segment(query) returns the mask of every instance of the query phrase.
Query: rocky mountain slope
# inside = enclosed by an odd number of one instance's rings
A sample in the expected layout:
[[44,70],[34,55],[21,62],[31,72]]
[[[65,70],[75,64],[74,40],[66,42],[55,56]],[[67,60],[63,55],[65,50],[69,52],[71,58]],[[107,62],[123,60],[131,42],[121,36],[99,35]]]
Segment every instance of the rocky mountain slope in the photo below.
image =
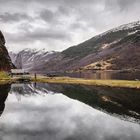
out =
[[[30,69],[32,70],[42,72],[50,72],[55,71],[59,72],[75,70],[85,70],[89,69],[108,70],[114,70],[135,69],[140,69],[140,21],[136,21],[138,22],[135,22],[123,25],[96,36],[78,45],[74,46],[71,47],[65,50],[60,53],[57,53],[48,60],[44,55],[44,53],[40,54],[40,57],[31,61],[33,57],[29,55],[27,56],[32,58],[28,58],[29,62],[36,63],[38,64],[38,59],[40,63],[41,59],[42,61],[41,65],[34,65],[35,66]],[[19,57],[17,57],[16,62],[17,65],[19,62]],[[23,65],[27,65],[26,68],[30,66],[26,64]],[[21,58],[24,59],[25,55]],[[24,52],[20,52],[18,55],[22,53]],[[33,64],[30,63],[30,65],[33,65]],[[28,61],[24,61],[22,62],[26,62]]]
[[0,32],[0,71],[8,71],[12,68],[14,67],[11,61],[11,58],[10,58],[7,50],[5,46],[5,39],[1,31]]
[[[14,63],[17,68],[21,68],[25,69],[29,71],[36,71],[42,73],[43,71],[43,69],[42,69],[47,62],[53,60],[57,59],[58,58],[60,53],[58,52],[53,52],[55,51],[49,52],[47,51],[43,49],[44,50],[38,50],[26,49],[21,51],[17,54],[12,52],[9,53],[11,58],[12,58],[12,62]],[[41,67],[41,72],[40,70]]]
[[[65,58],[71,58],[72,64],[72,69],[77,69],[81,68],[86,69],[129,69],[134,68],[139,69],[140,67],[140,58],[139,60],[140,52],[140,22],[135,22],[129,24],[123,25],[119,27],[94,37],[87,41],[83,43],[76,46],[74,46],[62,52],[64,54]],[[71,67],[68,68],[71,69]]]

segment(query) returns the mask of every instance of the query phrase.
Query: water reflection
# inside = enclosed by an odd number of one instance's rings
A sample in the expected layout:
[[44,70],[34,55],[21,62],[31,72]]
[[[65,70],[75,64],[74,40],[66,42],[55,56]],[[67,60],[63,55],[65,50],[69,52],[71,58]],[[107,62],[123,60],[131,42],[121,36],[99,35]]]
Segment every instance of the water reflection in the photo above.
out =
[[[114,104],[119,102],[126,110],[129,108],[134,109],[130,107],[127,108],[129,102],[125,101],[127,103],[120,103],[128,95],[122,95],[117,96],[118,92],[111,95],[111,91],[113,93],[114,89],[111,89],[109,92],[106,91],[109,90],[105,88],[82,86],[66,85],[52,84],[48,84],[38,83],[34,89],[35,84],[28,84],[12,85],[6,103],[5,112],[4,110],[3,114],[0,119],[0,139],[5,140],[62,140],[115,140],[133,140],[140,140],[140,135],[139,131],[140,129],[140,125],[135,123],[130,122],[121,120],[117,118],[106,114],[93,108],[103,108],[101,109],[110,108],[104,103],[102,104],[101,102],[108,102]],[[137,89],[134,93],[134,96],[138,96],[138,92]],[[137,114],[139,109],[135,104],[134,108],[136,108]],[[127,92],[122,92],[122,94],[127,94]],[[130,96],[126,99],[130,101]],[[137,100],[136,99],[132,99],[132,102]],[[118,89],[119,93],[122,89]]]
[[0,88],[0,117],[3,112],[5,107],[5,101],[7,97],[10,90],[10,85],[1,85]]
[[18,101],[19,99],[20,101],[21,95],[26,95],[26,96],[39,94],[42,95],[50,93],[48,94],[56,94],[61,93],[73,99],[79,100],[79,101],[89,105],[94,108],[102,111],[120,118],[126,120],[140,123],[140,107],[139,103],[140,99],[140,89],[120,88],[101,87],[91,86],[78,85],[58,84],[52,84],[36,83],[38,84],[33,83],[31,84],[13,84],[10,93],[14,93],[17,97]]
[[60,86],[60,85],[58,86],[54,86],[55,88],[50,90],[58,91],[69,97],[73,99],[76,99],[89,105],[96,109],[101,110],[115,116],[119,117],[119,118],[131,121],[138,121],[140,124],[140,102],[139,104],[140,98],[140,90],[138,89],[120,88],[101,87],[89,86],[84,86],[79,85],[73,86],[75,85],[61,85],[61,89]]
[[135,72],[131,71],[132,72],[126,71],[101,71],[87,70],[89,71],[77,72],[69,73],[61,74],[67,76],[80,78],[93,79],[113,79],[128,80],[140,80],[140,71],[133,71]]
[[41,95],[49,93],[50,94],[62,93],[70,98],[74,99],[79,100],[79,101],[89,105],[94,108],[105,112],[115,116],[129,121],[138,122],[140,123],[140,108],[139,104],[140,98],[140,90],[138,89],[120,88],[100,87],[91,86],[77,85],[57,84],[51,84],[37,83],[36,85],[34,84],[28,84],[12,85],[11,94],[12,92],[17,95],[17,99],[21,99],[20,98],[19,96],[24,95],[41,94]]

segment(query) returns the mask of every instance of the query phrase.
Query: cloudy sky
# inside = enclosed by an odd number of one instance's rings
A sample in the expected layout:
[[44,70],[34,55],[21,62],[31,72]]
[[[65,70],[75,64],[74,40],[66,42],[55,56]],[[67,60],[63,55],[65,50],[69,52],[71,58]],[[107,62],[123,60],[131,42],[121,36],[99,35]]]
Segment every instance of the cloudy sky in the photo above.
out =
[[47,50],[55,50],[60,51],[65,49],[71,46],[82,42],[96,35],[119,25],[139,20],[140,18],[140,0],[0,0],[0,30],[4,33],[7,43],[7,47],[9,50],[18,51],[27,48],[34,48],[39,49],[44,48]]

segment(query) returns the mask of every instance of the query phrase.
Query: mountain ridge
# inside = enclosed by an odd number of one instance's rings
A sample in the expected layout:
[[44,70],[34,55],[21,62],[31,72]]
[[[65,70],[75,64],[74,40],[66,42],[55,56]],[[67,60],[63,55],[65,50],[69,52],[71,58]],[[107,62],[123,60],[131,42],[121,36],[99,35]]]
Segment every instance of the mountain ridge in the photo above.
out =
[[44,49],[39,50],[33,49],[26,49],[24,50],[23,50],[16,54],[17,53],[10,52],[9,54],[12,59],[12,61],[15,65],[17,68],[21,69],[25,69],[29,71],[33,70],[35,66],[36,68],[38,67],[42,67],[40,66],[45,65],[43,64],[51,59],[54,59],[59,53],[60,52],[51,51],[49,52]]
[[[41,66],[30,69],[31,71],[35,71],[43,73],[51,72],[54,71],[54,72],[59,71],[59,72],[83,70],[95,70],[93,69],[100,70],[112,70],[133,69],[140,69],[140,62],[139,58],[140,54],[140,21],[136,21],[138,22],[135,22],[119,26],[119,27],[115,28],[93,37],[90,39],[77,45],[70,47],[62,52],[58,52],[58,54],[54,57],[53,57],[46,62],[43,62]],[[40,60],[42,59],[40,55]]]

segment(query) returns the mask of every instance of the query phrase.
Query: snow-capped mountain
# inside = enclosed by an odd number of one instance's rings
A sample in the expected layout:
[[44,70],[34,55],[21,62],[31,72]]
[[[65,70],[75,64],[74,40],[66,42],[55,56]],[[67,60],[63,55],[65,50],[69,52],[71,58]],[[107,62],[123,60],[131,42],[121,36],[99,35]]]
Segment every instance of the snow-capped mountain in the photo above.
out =
[[76,69],[125,69],[139,69],[140,67],[140,58],[139,60],[140,54],[140,21],[139,21],[127,24],[125,24],[105,32],[90,39],[78,45],[69,48],[63,51],[62,53],[64,56],[64,58],[71,58],[72,60],[71,65],[66,68],[71,70]]
[[26,49],[19,52],[20,53],[15,53],[11,52],[9,53],[11,58],[13,62],[17,68],[21,68],[29,71],[33,71],[37,68],[43,67],[44,64],[52,59],[54,59],[58,57],[59,56],[59,52],[51,51],[49,52],[44,49],[40,50],[32,49]]
[[[137,22],[127,23],[129,24],[120,25],[120,26],[110,30],[104,33],[108,33],[115,32],[125,30],[130,30],[131,33],[131,30],[129,29],[137,28],[135,27],[140,26],[140,21],[135,21]],[[102,33],[102,35],[103,35],[103,34]]]
[[94,37],[78,45],[74,46],[71,47],[61,52],[51,52],[35,50],[24,50],[15,55],[11,53],[10,54],[14,64],[19,68],[21,67],[29,70],[46,73],[54,71],[61,72],[65,71],[78,70],[91,70],[95,69],[104,70],[112,70],[135,69],[140,69],[140,21],[139,21],[131,23],[127,24],[126,24],[110,30]]

